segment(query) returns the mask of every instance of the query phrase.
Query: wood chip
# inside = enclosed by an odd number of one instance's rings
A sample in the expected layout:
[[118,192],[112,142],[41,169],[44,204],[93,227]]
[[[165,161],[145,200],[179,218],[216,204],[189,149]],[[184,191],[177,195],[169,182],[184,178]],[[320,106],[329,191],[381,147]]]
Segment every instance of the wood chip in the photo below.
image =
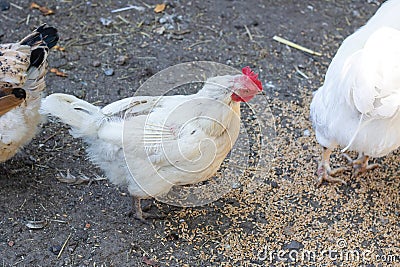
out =
[[310,54],[318,56],[322,56],[322,54],[318,52],[316,52],[310,49],[304,47],[295,43],[278,36],[274,36],[273,39],[274,40],[278,42],[282,43],[291,47],[302,51]]
[[32,2],[30,6],[31,9],[36,9],[40,10],[40,11],[44,16],[51,15],[55,13],[53,10],[48,8],[44,6],[41,6],[34,2]]
[[55,73],[57,76],[64,77],[68,77],[68,74],[64,72],[60,71],[59,70],[55,68],[51,68],[50,71],[51,73]]
[[53,47],[53,50],[57,50],[60,51],[65,52],[65,48],[58,45],[57,45]]
[[166,4],[164,3],[160,4],[157,4],[155,8],[154,7],[154,12],[157,13],[163,12],[165,10],[166,6]]

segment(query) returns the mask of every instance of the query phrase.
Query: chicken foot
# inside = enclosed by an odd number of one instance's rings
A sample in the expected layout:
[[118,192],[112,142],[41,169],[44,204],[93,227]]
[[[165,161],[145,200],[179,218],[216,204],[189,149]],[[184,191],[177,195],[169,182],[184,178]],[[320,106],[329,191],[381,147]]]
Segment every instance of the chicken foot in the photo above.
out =
[[356,177],[370,170],[372,170],[381,166],[380,164],[368,164],[369,156],[368,156],[363,153],[359,153],[358,158],[354,160],[348,155],[347,154],[343,154],[344,157],[348,160],[349,164],[353,166],[354,171],[352,176],[355,177]]
[[142,209],[141,203],[141,199],[136,197],[132,197],[133,202],[132,203],[132,208],[130,212],[129,211],[128,216],[132,217],[142,222],[147,223],[146,219],[158,219],[163,218],[166,216],[155,215],[150,213],[144,212],[143,213],[143,209],[149,209],[151,205],[151,204],[147,206]]
[[317,186],[321,186],[324,180],[330,183],[340,183],[346,185],[345,181],[339,178],[335,178],[334,176],[338,175],[347,170],[349,168],[345,167],[340,167],[335,169],[331,169],[330,164],[330,156],[332,152],[329,148],[323,147],[322,159],[321,160],[319,164],[317,172],[318,174],[318,179],[316,184]]

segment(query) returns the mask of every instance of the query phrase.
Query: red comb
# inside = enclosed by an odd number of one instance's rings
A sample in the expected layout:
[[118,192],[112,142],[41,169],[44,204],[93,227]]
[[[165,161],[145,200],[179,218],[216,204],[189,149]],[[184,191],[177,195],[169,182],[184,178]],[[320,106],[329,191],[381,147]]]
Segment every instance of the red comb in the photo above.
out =
[[254,73],[249,66],[247,66],[242,69],[242,73],[250,78],[257,86],[260,90],[261,91],[263,90],[261,81],[258,78],[258,74]]

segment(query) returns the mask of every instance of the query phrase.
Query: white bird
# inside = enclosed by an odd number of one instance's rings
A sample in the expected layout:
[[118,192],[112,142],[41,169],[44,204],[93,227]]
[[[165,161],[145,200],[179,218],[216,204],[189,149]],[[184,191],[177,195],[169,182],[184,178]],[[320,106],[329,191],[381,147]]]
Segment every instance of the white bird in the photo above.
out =
[[356,175],[380,166],[376,164],[367,165],[370,157],[383,157],[400,146],[400,23],[398,15],[400,11],[400,0],[390,0],[385,3],[365,25],[344,40],[328,69],[323,86],[316,91],[312,100],[310,116],[315,130],[317,140],[323,147],[322,159],[318,167],[318,182],[319,186],[323,181],[346,183],[341,179],[334,177],[348,168],[344,167],[334,169],[330,169],[330,156],[333,149],[339,146],[345,151],[349,150],[358,152],[359,156],[355,161],[345,155],[354,168]]
[[139,200],[164,195],[175,185],[194,184],[211,178],[216,172],[238,137],[240,126],[240,102],[247,102],[263,89],[255,73],[248,67],[242,69],[244,74],[220,76],[207,79],[202,89],[197,94],[154,97],[140,96],[123,99],[110,104],[101,109],[73,96],[64,94],[52,94],[42,101],[42,112],[58,117],[63,122],[71,126],[71,134],[75,137],[81,137],[88,145],[87,152],[91,161],[101,167],[110,181],[114,184],[128,187],[128,190],[133,197],[133,215],[142,221],[147,214],[143,214]]
[[49,49],[57,43],[59,37],[55,28],[42,25],[33,32],[17,43],[0,44],[0,162],[4,162],[16,154],[20,148],[31,140],[35,135],[37,131],[37,127],[41,120],[41,116],[38,111],[41,103],[42,92],[45,88],[45,76],[47,72],[47,58]]

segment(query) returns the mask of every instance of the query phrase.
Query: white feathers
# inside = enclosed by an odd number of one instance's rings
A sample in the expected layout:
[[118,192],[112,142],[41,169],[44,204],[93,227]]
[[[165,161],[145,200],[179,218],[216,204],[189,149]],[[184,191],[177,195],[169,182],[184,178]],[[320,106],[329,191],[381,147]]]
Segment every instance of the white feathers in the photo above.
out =
[[351,88],[354,103],[357,109],[363,114],[369,115],[371,117],[380,116],[385,117],[389,117],[393,116],[400,103],[396,101],[400,92],[400,31],[392,28],[382,27],[373,33],[366,43],[363,49],[356,53],[352,58],[352,63],[355,67],[351,72],[346,75],[350,76],[354,76],[354,84]]
[[239,134],[240,118],[240,104],[231,100],[230,91],[225,88],[232,86],[235,76],[223,76],[219,82],[218,77],[212,79],[217,85],[208,85],[197,94],[185,96],[181,95],[157,97],[145,96],[133,97],[120,100],[110,104],[101,109],[72,96],[61,94],[52,94],[44,100],[42,106],[42,112],[55,116],[71,126],[73,135],[82,137],[88,145],[87,151],[91,160],[102,168],[112,183],[119,185],[128,185],[129,192],[134,196],[140,198],[153,197],[168,192],[174,184],[190,184],[210,178],[215,173],[235,142]]
[[377,157],[385,155],[400,146],[400,30],[400,21],[397,16],[400,11],[400,1],[391,0],[385,3],[370,20],[367,24],[346,39],[331,62],[326,75],[324,85],[315,93],[311,106],[311,116],[319,143],[323,146],[331,149],[338,145],[347,149],[353,150]]
[[100,125],[103,118],[104,117],[99,108],[85,101],[79,99],[71,95],[61,94],[53,94],[43,99],[40,112],[45,114],[50,113],[59,118],[65,123],[72,127],[72,133],[75,137],[97,135],[98,127]]

